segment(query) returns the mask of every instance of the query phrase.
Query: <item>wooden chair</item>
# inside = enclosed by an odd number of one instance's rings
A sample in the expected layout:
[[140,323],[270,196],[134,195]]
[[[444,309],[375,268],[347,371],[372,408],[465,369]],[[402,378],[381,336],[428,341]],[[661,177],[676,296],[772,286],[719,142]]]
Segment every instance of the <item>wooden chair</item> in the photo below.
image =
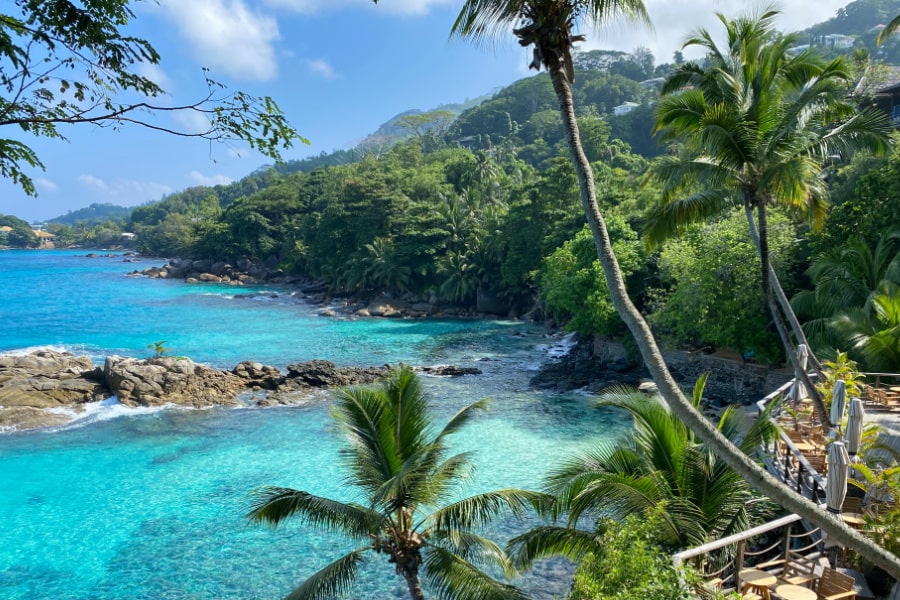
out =
[[844,501],[842,507],[842,513],[848,513],[863,514],[863,498],[847,496]]
[[826,456],[823,454],[804,454],[804,456],[811,467],[820,475],[825,475],[827,470],[827,465]]
[[826,568],[818,582],[817,592],[818,600],[856,600],[856,593],[854,589],[855,578],[843,574],[831,568]]

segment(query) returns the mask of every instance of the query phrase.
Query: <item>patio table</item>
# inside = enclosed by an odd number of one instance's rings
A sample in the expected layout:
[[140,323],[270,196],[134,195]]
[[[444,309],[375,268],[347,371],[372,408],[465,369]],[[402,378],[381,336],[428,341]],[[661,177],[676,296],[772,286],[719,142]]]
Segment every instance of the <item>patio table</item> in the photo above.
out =
[[777,586],[774,591],[777,596],[785,600],[816,600],[817,596],[816,592],[808,588],[802,586],[789,584],[783,584]]

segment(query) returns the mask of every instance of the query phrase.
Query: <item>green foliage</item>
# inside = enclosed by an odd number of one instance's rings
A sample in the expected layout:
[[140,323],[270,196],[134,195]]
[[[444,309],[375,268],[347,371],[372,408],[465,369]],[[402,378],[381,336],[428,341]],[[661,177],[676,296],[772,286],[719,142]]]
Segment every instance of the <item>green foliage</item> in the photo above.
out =
[[0,245],[4,245],[16,248],[24,248],[37,247],[40,243],[32,228],[27,222],[12,215],[6,215],[0,214],[0,228],[5,227],[11,228],[11,231],[0,231]]
[[873,246],[861,237],[852,237],[843,245],[833,247],[814,258],[807,272],[814,285],[814,290],[802,290],[790,301],[804,321],[804,328],[817,354],[828,354],[836,347],[849,348],[853,359],[869,362],[865,354],[872,354],[875,361],[880,363],[878,346],[889,354],[896,353],[896,343],[892,342],[890,331],[892,319],[891,299],[900,284],[900,229],[894,227],[884,231]]
[[631,515],[621,522],[605,519],[599,525],[598,550],[585,557],[578,565],[568,600],[686,600],[693,597],[681,581],[664,544],[658,536],[666,505],[662,504],[648,515]]
[[[277,105],[270,97],[255,97],[240,91],[229,92],[223,85],[203,74],[208,89],[205,96],[187,105],[175,106],[153,103],[166,94],[158,83],[140,74],[142,66],[159,64],[160,56],[148,41],[125,34],[135,16],[127,0],[88,0],[78,3],[65,1],[21,0],[14,3],[20,14],[0,13],[0,59],[11,67],[0,72],[0,126],[14,125],[18,134],[56,139],[66,139],[58,126],[65,124],[89,124],[117,128],[130,123],[182,136],[203,138],[213,141],[242,140],[266,156],[280,160],[280,148],[289,148],[294,140],[304,141],[289,125]],[[43,168],[40,158],[28,145],[18,139],[0,138],[0,176],[10,179],[28,194],[35,195],[34,183],[24,167]],[[174,130],[153,118],[158,114],[175,110],[190,111],[208,119],[210,127],[201,132]],[[121,98],[138,95],[146,99],[140,102],[122,102]]]
[[[782,352],[777,334],[770,329],[761,289],[758,253],[747,232],[747,223],[743,212],[734,211],[725,218],[685,232],[680,239],[667,242],[660,252],[657,265],[664,288],[654,292],[656,306],[650,317],[651,322],[664,336],[682,343],[688,342],[696,347],[709,346],[734,349],[743,355],[751,355],[760,361],[779,362]],[[773,254],[781,259],[776,266],[779,272],[789,271],[795,231],[789,220],[773,213],[769,221],[769,243]]]
[[[613,335],[622,333],[624,328],[611,300],[590,231],[586,226],[571,240],[566,242],[548,257],[540,273],[541,296],[547,310],[559,320],[566,323],[565,328],[581,333]],[[636,234],[622,217],[612,216],[606,220],[610,238],[624,276],[629,276],[642,266],[644,258],[643,249]]]
[[159,358],[163,357],[166,353],[170,352],[170,349],[164,345],[168,342],[161,340],[147,345],[147,348],[153,350],[154,354],[154,358]]
[[114,205],[107,203],[92,203],[88,207],[79,209],[49,220],[49,223],[54,223],[73,226],[79,225],[80,226],[85,225],[90,226],[110,221],[124,223],[128,221],[134,208]]
[[[673,548],[696,545],[743,531],[771,515],[772,508],[745,480],[715,455],[672,413],[661,399],[622,389],[615,389],[603,396],[599,405],[624,409],[633,418],[634,430],[632,436],[593,449],[571,458],[555,469],[548,478],[547,490],[557,498],[559,513],[566,514],[570,528],[586,515],[602,515],[621,521],[630,516],[650,518],[661,502],[667,507],[658,516],[657,538]],[[775,439],[776,429],[766,412],[747,429],[733,406],[726,410],[720,418],[717,429],[745,452],[752,455],[763,441]],[[705,378],[695,391],[694,404],[698,407]]]
[[359,504],[328,499],[288,488],[264,487],[254,491],[248,519],[276,525],[293,516],[311,526],[340,532],[362,545],[313,574],[290,595],[293,599],[333,598],[347,593],[357,578],[359,565],[369,554],[383,555],[390,567],[405,579],[412,598],[421,600],[420,577],[441,599],[490,598],[525,599],[517,588],[492,578],[487,572],[512,574],[512,567],[502,549],[480,533],[501,516],[520,516],[548,499],[540,494],[507,489],[456,500],[460,484],[469,478],[471,467],[467,453],[452,454],[446,438],[460,430],[487,406],[485,400],[463,407],[442,429],[435,428],[420,380],[408,366],[396,370],[379,386],[343,389],[331,412],[347,443],[340,454],[348,481],[364,500]]
[[824,399],[826,406],[830,407],[835,383],[839,380],[845,381],[846,389],[846,395],[848,399],[852,397],[862,397],[860,385],[863,375],[857,369],[857,363],[849,358],[846,352],[836,351],[835,359],[822,362],[824,380],[816,382],[816,387]]
[[870,242],[879,239],[897,226],[897,219],[891,217],[900,214],[900,145],[895,143],[892,152],[887,160],[868,159],[862,158],[855,160],[842,171],[837,182],[840,186],[833,197],[833,205],[821,233],[813,236],[811,242],[814,254],[818,255],[835,248],[845,246],[851,238],[857,237]]

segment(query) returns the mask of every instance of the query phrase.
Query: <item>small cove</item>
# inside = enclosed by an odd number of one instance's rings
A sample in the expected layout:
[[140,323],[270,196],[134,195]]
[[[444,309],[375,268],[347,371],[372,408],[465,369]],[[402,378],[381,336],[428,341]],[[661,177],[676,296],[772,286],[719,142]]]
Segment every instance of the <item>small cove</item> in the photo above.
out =
[[[291,524],[277,529],[249,526],[243,521],[247,491],[260,484],[284,485],[346,499],[349,492],[336,465],[339,441],[330,424],[327,398],[298,407],[267,409],[166,410],[117,418],[101,410],[88,422],[59,431],[0,436],[0,517],[6,526],[0,549],[0,598],[280,598],[310,573],[347,549],[345,541]],[[541,348],[557,340],[533,325],[504,321],[329,319],[281,291],[128,278],[123,275],[139,265],[124,264],[121,257],[90,259],[71,251],[0,252],[0,351],[51,345],[99,358],[114,353],[146,357],[146,344],[165,339],[172,352],[226,369],[243,360],[256,360],[282,368],[289,363],[321,358],[343,365],[450,363],[481,368],[484,375],[454,379],[425,378],[440,423],[469,401],[492,397],[492,410],[454,440],[455,448],[475,451],[476,475],[467,493],[509,486],[534,488],[558,459],[598,441],[620,437],[628,423],[620,414],[593,409],[587,396],[539,394],[528,389],[527,380],[547,353]],[[353,598],[403,598],[403,588],[387,564],[373,563]],[[567,582],[550,566],[525,581],[535,599],[564,594]],[[513,531],[503,526],[499,538]]]

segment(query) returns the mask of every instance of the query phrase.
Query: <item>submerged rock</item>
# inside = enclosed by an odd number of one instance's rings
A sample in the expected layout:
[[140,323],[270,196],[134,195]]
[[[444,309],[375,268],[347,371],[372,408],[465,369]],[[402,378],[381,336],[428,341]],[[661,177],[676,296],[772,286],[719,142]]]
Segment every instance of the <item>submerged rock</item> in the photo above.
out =
[[429,366],[421,367],[419,370],[425,373],[437,376],[447,376],[456,377],[466,375],[479,375],[483,373],[480,369],[471,367],[462,367],[450,365],[439,365],[437,366]]

